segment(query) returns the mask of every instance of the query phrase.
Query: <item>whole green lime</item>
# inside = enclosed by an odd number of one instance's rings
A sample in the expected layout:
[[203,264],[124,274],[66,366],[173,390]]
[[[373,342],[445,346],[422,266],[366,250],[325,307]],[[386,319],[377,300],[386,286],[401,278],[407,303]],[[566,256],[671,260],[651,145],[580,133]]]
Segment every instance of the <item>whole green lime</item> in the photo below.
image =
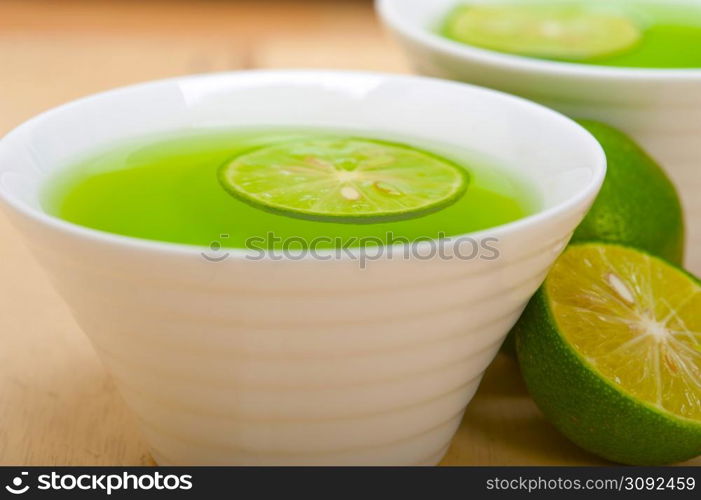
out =
[[620,243],[638,248],[681,265],[684,254],[684,219],[679,197],[673,184],[657,163],[639,146],[625,134],[602,123],[590,121],[579,121],[600,143],[606,153],[608,168],[603,186],[593,206],[574,234],[572,241],[599,241]]
[[701,454],[701,289],[701,282],[670,263],[641,251],[616,244],[583,243],[569,246],[553,267],[544,284],[531,301],[516,327],[516,346],[522,374],[532,397],[548,419],[564,434],[578,445],[606,459],[627,464],[646,465],[679,462]]
[[[678,265],[682,265],[684,252],[684,219],[679,197],[673,184],[657,163],[628,136],[609,126],[595,121],[579,120],[578,122],[598,140],[605,152],[608,164],[606,177],[601,190],[591,209],[573,234],[572,242],[596,241],[618,243],[638,248],[662,257]],[[515,354],[514,335],[510,333],[501,350],[510,355]]]

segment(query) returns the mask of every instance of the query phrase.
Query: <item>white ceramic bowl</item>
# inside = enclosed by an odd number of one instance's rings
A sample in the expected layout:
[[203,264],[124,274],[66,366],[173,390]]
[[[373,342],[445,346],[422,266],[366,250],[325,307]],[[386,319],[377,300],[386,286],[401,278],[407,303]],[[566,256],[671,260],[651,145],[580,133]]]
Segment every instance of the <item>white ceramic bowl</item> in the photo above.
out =
[[[384,22],[398,38],[417,71],[423,74],[481,85],[529,98],[574,117],[599,120],[620,128],[632,136],[665,167],[679,189],[688,219],[687,264],[691,270],[701,274],[701,224],[695,219],[701,216],[701,120],[701,69],[648,69],[601,67],[532,59],[481,49],[445,39],[435,32],[435,28],[452,8],[469,0],[377,0],[377,9]],[[617,0],[624,3],[658,2],[680,4],[699,3],[698,0]],[[480,3],[503,3],[503,0],[479,0]],[[591,2],[608,2],[612,0],[587,0]],[[526,2],[530,0],[508,0],[512,2]]]
[[[605,174],[605,158],[597,142],[574,122],[539,105],[493,91],[429,78],[343,72],[300,72],[289,71],[218,74],[148,83],[92,96],[49,111],[17,128],[0,141],[0,199],[37,257],[48,270],[138,418],[159,464],[435,464],[441,459],[482,376],[504,338],[595,197]],[[344,126],[399,134],[473,148],[511,165],[536,186],[543,208],[530,217],[473,236],[498,238],[499,259],[379,259],[363,270],[353,258],[251,261],[245,251],[231,251],[228,259],[215,263],[202,258],[203,248],[134,239],[83,228],[47,215],[40,207],[39,190],[48,174],[69,159],[103,144],[156,131],[217,126],[267,125]]]

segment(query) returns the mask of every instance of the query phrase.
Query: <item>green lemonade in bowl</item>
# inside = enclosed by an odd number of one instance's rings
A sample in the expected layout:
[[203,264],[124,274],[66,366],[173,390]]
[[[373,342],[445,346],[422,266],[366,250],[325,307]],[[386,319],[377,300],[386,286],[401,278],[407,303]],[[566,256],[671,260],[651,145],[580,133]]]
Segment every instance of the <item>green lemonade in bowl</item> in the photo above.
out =
[[465,3],[452,10],[443,21],[440,32],[445,38],[477,47],[515,55],[557,61],[605,66],[637,68],[701,68],[701,4],[665,4],[661,2],[590,2],[580,0],[548,2],[534,0],[533,2],[505,2],[481,4]]
[[99,230],[137,238],[194,245],[245,249],[354,247],[393,244],[460,235],[512,222],[536,211],[538,204],[528,185],[513,172],[471,152],[442,145],[403,140],[389,141],[365,134],[296,129],[292,130],[215,130],[181,132],[116,144],[64,166],[44,185],[44,210],[69,222]]

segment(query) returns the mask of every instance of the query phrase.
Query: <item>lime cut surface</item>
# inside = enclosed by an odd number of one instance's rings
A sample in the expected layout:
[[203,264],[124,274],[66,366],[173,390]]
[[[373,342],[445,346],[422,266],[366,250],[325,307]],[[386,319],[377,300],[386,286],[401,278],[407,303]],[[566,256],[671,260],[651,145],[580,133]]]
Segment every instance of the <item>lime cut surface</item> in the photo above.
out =
[[445,159],[403,145],[357,138],[311,138],[267,146],[238,156],[222,167],[219,174],[222,185],[233,195],[258,207],[291,216],[339,222],[375,222],[408,218],[428,214],[453,203],[463,195],[468,185],[468,176],[466,171]]
[[622,247],[590,245],[575,247],[556,264],[547,282],[546,289],[554,316],[566,340],[602,375],[635,397],[676,415],[701,421],[701,285],[686,274],[649,255]]
[[678,462],[701,454],[701,282],[668,262],[641,251],[615,244],[585,243],[570,246],[555,264],[541,289],[532,300],[517,326],[517,349],[524,379],[538,406],[561,431],[579,445],[609,460],[638,465]]
[[459,7],[450,17],[445,26],[445,35],[457,41],[493,50],[532,57],[572,60],[587,60],[611,55],[629,50],[636,45],[642,36],[641,31],[633,20],[619,13],[593,10],[585,6],[571,5],[492,5]]

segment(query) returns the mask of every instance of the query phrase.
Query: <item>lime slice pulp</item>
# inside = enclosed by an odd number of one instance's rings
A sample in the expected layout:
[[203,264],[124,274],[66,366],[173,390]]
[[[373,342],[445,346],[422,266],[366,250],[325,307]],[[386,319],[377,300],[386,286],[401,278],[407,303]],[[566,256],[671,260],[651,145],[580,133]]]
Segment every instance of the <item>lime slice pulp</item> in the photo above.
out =
[[641,30],[631,18],[615,12],[593,10],[584,6],[562,4],[554,5],[537,4],[533,5],[493,5],[461,7],[450,16],[445,27],[445,33],[449,38],[465,43],[497,51],[527,56],[578,61],[610,56],[633,48],[641,38]]
[[266,146],[236,157],[221,168],[219,175],[222,186],[233,195],[255,206],[285,215],[324,221],[347,222],[376,222],[414,217],[427,214],[451,204],[464,194],[468,184],[468,177],[465,170],[447,160],[403,145],[364,139],[331,137],[304,139]]

